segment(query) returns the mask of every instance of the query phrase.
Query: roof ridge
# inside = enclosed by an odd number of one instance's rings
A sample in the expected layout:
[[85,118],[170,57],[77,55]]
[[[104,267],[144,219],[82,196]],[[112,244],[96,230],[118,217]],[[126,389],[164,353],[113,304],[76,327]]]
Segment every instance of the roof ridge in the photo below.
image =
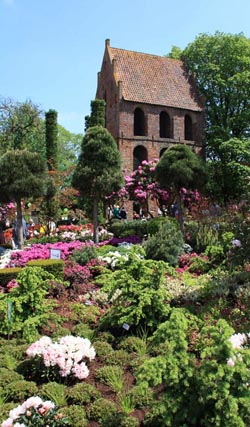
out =
[[165,56],[164,56],[153,54],[142,52],[130,50],[128,49],[118,48],[110,46],[109,47],[110,49],[120,51],[131,53],[135,53],[136,54],[149,56],[151,57],[155,57],[172,61],[176,61],[182,63],[183,63],[183,61],[178,59],[172,58]]

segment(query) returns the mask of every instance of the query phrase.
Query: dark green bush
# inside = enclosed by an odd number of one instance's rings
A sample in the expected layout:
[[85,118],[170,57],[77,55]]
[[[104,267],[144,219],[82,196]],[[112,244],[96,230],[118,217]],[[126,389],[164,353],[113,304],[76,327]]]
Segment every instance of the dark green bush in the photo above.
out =
[[87,338],[92,341],[93,339],[94,334],[94,330],[89,327],[89,326],[85,324],[79,323],[73,327],[73,335],[85,338]]
[[111,365],[112,364],[119,366],[122,366],[126,365],[131,361],[131,357],[133,356],[123,349],[118,349],[120,350],[114,350],[108,357],[108,361]]
[[147,221],[147,227],[148,235],[152,236],[153,235],[158,232],[162,225],[165,224],[170,224],[170,227],[174,225],[175,229],[178,230],[179,230],[179,226],[178,222],[175,218],[169,217],[155,217],[157,218],[153,218]]
[[31,381],[21,380],[17,380],[6,385],[5,390],[5,391],[8,396],[8,400],[10,401],[19,402],[25,400],[30,397],[32,396],[36,396],[38,392],[38,388],[35,382]]
[[79,250],[76,250],[71,254],[70,259],[71,261],[75,261],[76,262],[82,266],[86,265],[90,260],[96,258],[97,256],[97,251],[94,245],[92,246],[86,246]]
[[114,237],[120,238],[125,237],[127,237],[131,235],[136,235],[142,238],[148,233],[147,228],[147,221],[133,220],[135,221],[122,222],[124,221],[113,221],[109,227],[108,226],[108,230],[114,234]]
[[68,426],[71,427],[86,427],[88,423],[87,418],[86,420],[86,415],[85,411],[83,407],[79,405],[73,405],[66,407],[62,408],[60,412],[62,413],[64,417],[68,420]]
[[183,245],[184,243],[181,231],[177,229],[174,223],[169,222],[167,223],[162,223],[156,233],[150,237],[143,243],[143,247],[145,251],[147,259],[162,260],[168,263],[169,265],[174,266],[178,264],[178,257],[183,251]]
[[0,370],[0,388],[1,386],[4,390],[5,389],[7,385],[20,380],[23,380],[23,376],[17,372],[10,370],[6,368],[1,367]]
[[101,394],[95,387],[90,384],[86,383],[79,383],[70,388],[67,395],[68,397],[68,403],[71,405],[82,405],[87,404],[96,400],[100,398]]
[[110,356],[114,351],[112,347],[108,342],[96,340],[96,341],[93,342],[93,345],[95,349],[96,353],[98,357],[105,356]]
[[86,409],[88,419],[95,421],[101,424],[102,427],[117,427],[117,408],[114,402],[111,401],[103,398],[101,398],[90,404],[90,406]]
[[127,416],[120,414],[119,415],[117,420],[119,423],[119,427],[138,427],[139,425],[139,420],[136,418],[131,416]]

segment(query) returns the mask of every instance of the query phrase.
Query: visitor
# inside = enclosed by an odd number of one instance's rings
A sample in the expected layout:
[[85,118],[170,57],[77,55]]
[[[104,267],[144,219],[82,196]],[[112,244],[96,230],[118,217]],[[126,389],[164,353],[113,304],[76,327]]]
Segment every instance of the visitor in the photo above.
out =
[[120,214],[120,210],[119,205],[114,205],[113,214],[114,218],[117,219],[121,219]]
[[51,217],[48,222],[48,233],[50,236],[55,234],[56,230],[56,224]]
[[127,219],[127,213],[124,207],[122,207],[120,211],[120,215],[121,221],[122,219],[125,223]]

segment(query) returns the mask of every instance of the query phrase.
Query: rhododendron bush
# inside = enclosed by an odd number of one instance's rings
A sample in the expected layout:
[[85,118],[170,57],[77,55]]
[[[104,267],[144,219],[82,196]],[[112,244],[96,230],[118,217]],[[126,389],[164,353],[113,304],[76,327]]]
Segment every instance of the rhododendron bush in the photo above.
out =
[[60,338],[58,342],[52,342],[51,337],[45,336],[34,343],[27,349],[26,353],[29,358],[41,358],[44,365],[44,369],[49,371],[47,375],[55,376],[58,372],[61,377],[67,377],[72,376],[80,380],[87,378],[89,374],[89,370],[86,364],[86,359],[93,360],[95,357],[95,350],[88,339],[74,336],[65,336]]
[[66,419],[62,417],[62,414],[58,413],[56,409],[55,404],[51,401],[44,401],[38,396],[32,396],[23,403],[9,412],[9,418],[2,423],[0,427],[26,427],[30,426],[37,427],[48,427],[52,426],[54,427],[65,426],[68,424]]

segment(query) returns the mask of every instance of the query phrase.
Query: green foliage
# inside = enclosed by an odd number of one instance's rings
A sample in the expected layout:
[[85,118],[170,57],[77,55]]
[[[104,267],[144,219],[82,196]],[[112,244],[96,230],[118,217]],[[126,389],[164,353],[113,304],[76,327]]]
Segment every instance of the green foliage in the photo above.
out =
[[126,337],[119,343],[118,347],[125,350],[130,353],[134,352],[140,355],[146,354],[148,350],[147,342],[146,340],[136,336],[128,336],[130,337]]
[[87,383],[80,383],[75,385],[68,390],[67,398],[70,405],[84,405],[89,403],[100,398],[101,397],[101,393],[92,385]]
[[72,314],[75,320],[88,324],[95,323],[99,314],[99,308],[96,306],[86,306],[81,303],[72,303],[71,306]]
[[91,102],[91,115],[88,119],[88,125],[85,127],[87,128],[86,130],[90,127],[96,126],[100,126],[105,127],[105,101],[101,99],[96,99],[92,101]]
[[97,198],[98,200],[102,200],[104,196],[119,188],[122,182],[121,163],[120,153],[119,152],[115,141],[109,132],[104,128],[96,126],[89,129],[83,140],[82,146],[82,150],[80,155],[78,164],[74,173],[72,183],[75,188],[79,190],[82,195]]
[[16,406],[17,405],[13,402],[9,403],[4,403],[0,404],[0,423],[7,419],[9,415],[10,410],[14,409]]
[[182,52],[184,52],[177,46],[173,45],[169,54],[167,55],[166,56],[173,59],[177,59],[180,60],[182,56]]
[[[234,332],[223,319],[212,325],[204,325],[199,331],[193,319],[188,320],[183,309],[173,309],[168,321],[159,325],[152,338],[154,357],[146,361],[138,370],[137,378],[140,385],[147,386],[161,386],[164,390],[160,399],[153,403],[146,417],[146,425],[177,427],[203,425],[207,427],[233,427],[240,426],[245,427],[247,413],[245,405],[241,403],[247,396],[246,376],[249,353],[247,349],[241,352],[240,360],[236,360],[235,367],[231,367],[227,362],[234,352],[229,339]],[[190,328],[192,324],[192,333],[196,332],[196,342],[194,348],[195,352],[188,351],[191,345]]]
[[106,365],[106,366],[99,368],[96,372],[96,378],[100,380],[103,383],[109,386],[114,392],[118,393],[122,391],[124,387],[123,370],[121,367],[113,365]]
[[189,189],[199,189],[204,185],[206,177],[205,167],[202,159],[195,154],[189,147],[183,144],[178,144],[168,148],[160,159],[156,166],[155,173],[156,180],[160,183],[161,187],[168,189],[173,187],[176,193],[179,193],[182,187]]
[[87,325],[80,323],[76,325],[75,325],[73,329],[73,334],[80,337],[87,338],[91,341],[93,340],[94,334],[94,330]]
[[206,258],[200,256],[196,256],[190,260],[189,268],[188,269],[190,273],[195,273],[199,274],[206,273],[210,270],[211,266],[211,265],[210,261]]
[[119,427],[138,427],[139,423],[138,419],[134,417],[130,416],[124,416],[120,415],[118,418],[119,423]]
[[86,414],[84,409],[82,406],[78,405],[70,405],[72,406],[62,408],[61,413],[62,411],[63,416],[67,419],[67,425],[70,427],[87,427],[88,422],[86,418]]
[[[42,268],[49,273],[56,277],[58,281],[62,281],[64,276],[64,262],[63,260],[45,259],[43,260],[32,260],[27,262],[26,266],[33,267],[33,266]],[[64,283],[65,287],[67,286],[67,283]]]
[[36,396],[38,392],[38,389],[36,383],[32,381],[21,380],[17,380],[10,383],[5,386],[5,391],[8,397],[9,402],[10,401],[19,402],[25,400],[31,396]]
[[48,167],[49,170],[55,170],[57,169],[58,159],[58,142],[57,119],[57,112],[54,110],[49,110],[49,111],[45,113],[46,139],[46,152]]
[[108,360],[109,357],[111,353],[112,354],[114,350],[113,349],[111,344],[107,342],[99,340],[97,340],[93,342],[93,345],[95,349],[97,355],[100,357],[104,356],[106,359],[106,355]]
[[[2,317],[2,321],[0,327],[1,334],[13,333],[19,332],[30,341],[37,337],[37,333],[38,329],[46,319],[52,306],[52,303],[45,299],[48,291],[48,285],[50,280],[54,279],[54,276],[48,273],[41,268],[37,267],[26,267],[21,270],[16,279],[19,285],[17,288],[12,288],[9,294],[4,294],[0,295],[0,312]],[[7,304],[8,298],[12,303],[11,321],[9,321],[7,314]]]
[[149,406],[152,403],[153,399],[153,390],[142,383],[142,384],[136,386],[131,388],[129,391],[129,393],[132,399],[134,406],[138,408],[141,408]]
[[228,34],[216,31],[214,35],[202,33],[195,40],[187,46],[183,53],[186,64],[190,72],[194,74],[198,90],[204,97],[206,104],[207,134],[209,144],[210,152],[213,156],[219,154],[219,149],[218,139],[226,141],[232,136],[238,138],[248,137],[249,133],[250,113],[249,105],[250,93],[249,59],[250,53],[250,40],[242,34]]
[[113,427],[117,426],[117,422],[116,418],[117,412],[117,408],[114,402],[111,401],[103,398],[100,398],[91,404],[87,409],[87,417],[91,420],[97,421],[97,422],[101,424],[102,427]]
[[168,223],[162,223],[159,228],[159,230],[152,236],[147,239],[142,245],[145,251],[147,259],[162,260],[173,266],[177,265],[178,261],[178,257],[183,251],[183,243],[184,243],[181,231],[176,229],[176,226],[172,222]]
[[96,258],[97,256],[97,250],[95,246],[94,245],[92,246],[86,246],[79,250],[76,250],[71,254],[70,259],[71,261],[75,261],[76,262],[82,266],[86,265],[90,260]]
[[128,259],[121,265],[119,270],[99,276],[100,280],[104,279],[104,283],[103,290],[109,294],[109,299],[112,299],[112,305],[110,309],[102,318],[100,322],[100,326],[110,326],[114,327],[121,326],[126,323],[133,328],[146,327],[153,330],[161,320],[162,321],[168,313],[169,308],[166,302],[168,295],[167,289],[164,285],[167,265],[162,261],[142,260],[132,253],[128,253]]
[[67,396],[68,398],[66,386],[64,384],[60,384],[56,382],[50,382],[42,385],[40,391],[41,397],[45,398],[47,400],[54,402],[57,407],[61,407],[66,406],[67,402]]
[[108,230],[114,234],[114,237],[120,238],[125,237],[132,235],[135,235],[140,237],[141,238],[148,234],[148,222],[146,221],[135,220],[131,221],[123,222],[125,221],[116,220],[118,221],[112,221],[110,225],[108,226]]
[[119,190],[123,182],[123,175],[121,169],[121,156],[117,146],[116,142],[110,133],[103,126],[94,126],[89,128],[84,137],[78,162],[72,178],[72,184],[80,193],[80,194],[93,202],[93,213],[94,239],[95,243],[98,243],[98,206],[99,202],[104,201],[106,195],[110,194],[114,191]]
[[161,226],[166,224],[172,229],[174,225],[177,231],[180,228],[176,219],[171,217],[157,217],[151,219],[146,222],[147,224],[147,234],[149,234],[151,236],[158,232]]
[[219,244],[219,233],[217,229],[212,224],[202,223],[201,223],[197,231],[196,238],[196,242],[195,249],[199,252],[203,252],[206,248],[208,246],[214,246],[218,244]]
[[118,349],[120,350],[114,350],[109,356],[108,360],[110,364],[113,364],[119,366],[124,366],[130,363],[131,359],[131,355],[129,353],[122,349]]
[[45,193],[47,182],[46,165],[44,161],[37,153],[33,153],[26,150],[15,150],[11,151],[7,151],[0,159],[0,187],[1,189],[0,196],[1,201],[18,201],[24,198],[35,198],[39,197]]
[[23,103],[14,101],[10,99],[1,99],[0,108],[0,155],[4,154],[7,150],[27,149],[30,151],[38,153],[45,160],[45,130],[42,112],[38,106],[28,100]]
[[23,376],[20,374],[14,371],[4,368],[1,367],[0,370],[0,387],[4,389],[7,385],[12,383],[13,382],[19,381],[23,379]]

